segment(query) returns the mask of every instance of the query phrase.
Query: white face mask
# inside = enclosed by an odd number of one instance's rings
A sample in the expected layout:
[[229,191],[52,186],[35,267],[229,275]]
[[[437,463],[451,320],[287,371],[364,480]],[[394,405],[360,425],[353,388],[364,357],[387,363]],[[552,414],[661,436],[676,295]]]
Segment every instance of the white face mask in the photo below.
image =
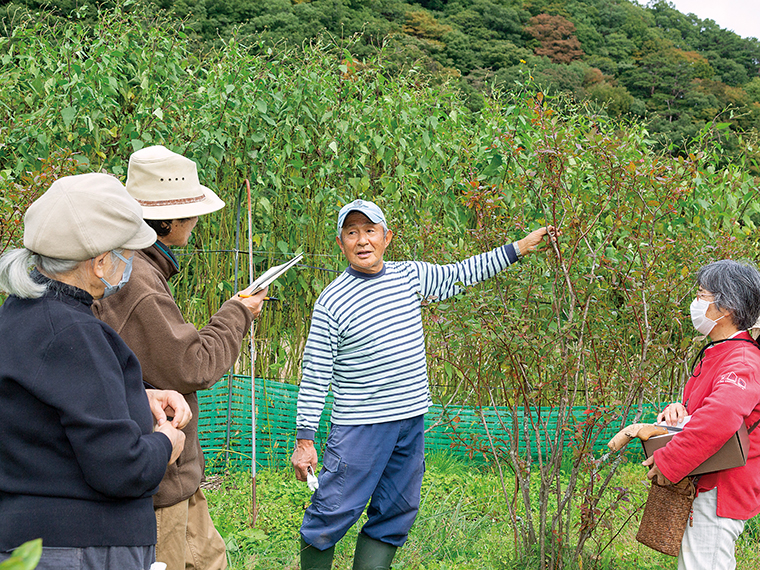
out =
[[[713,303],[697,297],[690,305],[690,310],[692,322],[695,329],[703,335],[708,336],[718,321],[716,320],[709,319],[706,315],[709,305]],[[722,315],[718,320],[722,319],[726,315]]]
[[116,285],[111,285],[108,281],[103,278],[99,278],[105,285],[105,289],[102,298],[105,298],[119,291],[129,280],[131,273],[134,255],[128,259],[127,259],[114,250],[112,253],[116,255],[120,259],[125,262],[125,268],[120,282]]

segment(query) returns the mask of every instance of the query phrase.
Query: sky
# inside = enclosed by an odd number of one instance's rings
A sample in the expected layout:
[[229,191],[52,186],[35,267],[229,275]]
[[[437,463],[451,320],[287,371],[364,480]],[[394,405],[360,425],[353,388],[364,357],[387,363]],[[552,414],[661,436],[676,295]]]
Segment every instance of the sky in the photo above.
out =
[[760,0],[670,0],[675,6],[677,10],[685,14],[694,13],[701,19],[712,19],[721,27],[731,30],[743,37],[751,37],[760,38]]

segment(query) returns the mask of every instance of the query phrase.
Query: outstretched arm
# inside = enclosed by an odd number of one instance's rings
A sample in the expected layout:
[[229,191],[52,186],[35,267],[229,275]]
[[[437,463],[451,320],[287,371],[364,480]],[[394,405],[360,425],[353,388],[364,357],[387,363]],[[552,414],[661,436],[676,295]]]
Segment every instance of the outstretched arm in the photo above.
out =
[[157,289],[138,299],[122,328],[118,332],[123,338],[140,340],[129,343],[141,364],[144,380],[157,389],[174,390],[186,394],[211,387],[226,373],[237,357],[244,337],[253,319],[253,312],[244,302],[256,303],[256,298],[240,299],[236,296],[225,302],[202,329],[198,330],[194,324],[187,322],[169,292]]
[[424,299],[433,300],[443,300],[457,294],[462,290],[462,286],[469,286],[489,279],[512,264],[516,263],[519,258],[537,249],[538,245],[544,240],[555,242],[561,232],[552,226],[547,226],[532,232],[519,241],[506,244],[491,251],[476,255],[459,262],[445,265],[438,265],[421,262],[407,262],[416,270],[420,285],[419,292]]
[[548,245],[550,241],[555,243],[558,236],[562,233],[553,226],[549,225],[538,229],[532,232],[517,242],[520,254],[520,256],[524,256],[536,250],[539,245],[543,242]]

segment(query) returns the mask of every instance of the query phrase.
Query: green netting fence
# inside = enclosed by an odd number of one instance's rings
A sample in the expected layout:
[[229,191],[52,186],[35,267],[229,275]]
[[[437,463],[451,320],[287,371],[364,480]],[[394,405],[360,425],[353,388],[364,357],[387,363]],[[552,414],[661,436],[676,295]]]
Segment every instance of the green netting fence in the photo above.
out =
[[[466,406],[449,406],[433,405],[425,417],[426,434],[425,443],[427,453],[444,450],[456,456],[481,463],[487,460],[483,451],[490,448],[489,435],[495,446],[509,445],[513,434],[518,434],[521,453],[527,450],[523,426],[526,420],[530,426],[541,426],[540,430],[530,429],[532,460],[537,459],[536,434],[543,440],[558,429],[556,409],[546,408],[534,410],[528,419],[520,409],[515,419],[507,408],[482,408],[483,419],[477,408]],[[227,468],[250,468],[251,456],[251,376],[233,375],[231,388],[226,376],[211,389],[199,393],[200,414],[199,421],[199,432],[201,444],[206,454],[208,472],[217,472]],[[295,444],[295,423],[298,386],[277,381],[256,378],[256,456],[257,468],[274,468],[287,466]],[[329,393],[315,440],[318,451],[323,449],[329,428],[329,421],[333,399]],[[607,452],[606,443],[622,426],[619,421],[603,429],[593,448],[599,454]],[[645,406],[642,421],[653,421],[658,411],[654,406]],[[579,423],[586,419],[584,407],[575,407],[572,414]]]

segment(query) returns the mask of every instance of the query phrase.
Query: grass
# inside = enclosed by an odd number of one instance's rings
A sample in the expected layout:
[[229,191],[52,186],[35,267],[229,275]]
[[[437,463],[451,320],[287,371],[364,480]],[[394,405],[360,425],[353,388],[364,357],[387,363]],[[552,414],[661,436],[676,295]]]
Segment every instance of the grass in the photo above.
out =
[[[537,557],[518,558],[514,545],[514,530],[509,520],[497,476],[489,470],[475,467],[443,453],[428,455],[420,511],[407,543],[397,554],[393,564],[394,570],[505,569],[539,568]],[[258,515],[256,526],[251,526],[251,486],[249,472],[234,472],[215,479],[213,487],[206,491],[212,518],[227,542],[230,567],[234,570],[299,569],[298,546],[300,525],[304,510],[309,503],[310,493],[305,484],[296,481],[290,470],[260,470],[256,480]],[[641,507],[647,495],[643,469],[633,462],[619,469],[615,486],[631,488],[633,494],[629,509],[614,513],[599,536],[599,545],[610,544],[599,556],[584,556],[583,562],[564,565],[567,569],[632,570],[676,570],[676,559],[652,551],[635,541]],[[738,568],[760,568],[760,521],[756,518],[748,523],[737,545]],[[356,535],[367,518],[363,516],[336,547],[334,570],[351,569]],[[587,545],[587,552],[598,552],[599,546],[591,540]]]

